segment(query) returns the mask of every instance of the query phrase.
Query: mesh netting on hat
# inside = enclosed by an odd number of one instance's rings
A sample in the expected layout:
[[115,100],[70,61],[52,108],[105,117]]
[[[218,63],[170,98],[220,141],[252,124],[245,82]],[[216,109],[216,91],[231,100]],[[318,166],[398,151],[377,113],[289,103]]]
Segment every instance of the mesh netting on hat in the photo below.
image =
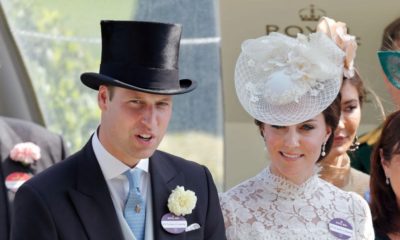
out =
[[[328,65],[326,69],[332,77],[331,79],[314,79],[312,82],[316,83],[314,87],[304,87],[304,84],[299,84],[297,80],[292,80],[290,74],[287,70],[288,66],[274,62],[276,67],[269,68],[263,61],[270,61],[262,59],[263,62],[257,64],[263,67],[261,73],[255,69],[254,59],[242,51],[237,61],[235,71],[235,87],[240,102],[246,111],[254,118],[267,124],[285,126],[297,124],[313,118],[329,106],[334,100],[338,94],[341,87],[343,54],[334,44],[328,44],[327,46],[323,46],[325,53]],[[282,96],[279,92],[275,92],[275,88],[284,93],[289,94],[287,97]],[[261,44],[268,43],[268,36],[263,39]],[[290,96],[292,92],[299,95],[299,97],[294,97]],[[329,47],[334,54],[330,56]],[[313,63],[311,61],[310,65],[312,70]],[[286,36],[281,40],[286,41]],[[326,74],[321,73],[322,76],[326,76]],[[281,58],[283,62],[287,60]],[[297,47],[292,45],[288,47]],[[274,90],[271,92],[271,86]],[[321,44],[325,44],[324,40]]]

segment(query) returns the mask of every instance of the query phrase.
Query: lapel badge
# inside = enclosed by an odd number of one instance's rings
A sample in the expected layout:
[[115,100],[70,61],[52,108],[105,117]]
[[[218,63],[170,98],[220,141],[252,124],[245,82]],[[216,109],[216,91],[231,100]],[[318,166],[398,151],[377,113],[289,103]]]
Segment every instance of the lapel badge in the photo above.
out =
[[164,215],[161,220],[161,224],[165,231],[166,231],[172,234],[179,234],[185,232],[187,226],[187,222],[185,218],[182,216],[177,216],[173,214],[169,213],[168,213]]
[[20,186],[32,177],[32,175],[28,173],[22,172],[13,172],[6,177],[5,184],[8,190],[13,191],[11,192],[16,192]]
[[350,223],[343,219],[339,218],[335,218],[331,220],[328,225],[329,231],[336,237],[340,239],[348,239],[352,237],[353,233],[353,229]]

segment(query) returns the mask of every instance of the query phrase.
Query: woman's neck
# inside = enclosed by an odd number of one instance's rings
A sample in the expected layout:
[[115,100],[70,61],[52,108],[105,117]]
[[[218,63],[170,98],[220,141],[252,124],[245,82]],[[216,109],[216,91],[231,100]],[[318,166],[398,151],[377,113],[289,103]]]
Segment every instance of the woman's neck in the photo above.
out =
[[271,163],[270,168],[271,173],[275,175],[283,178],[289,181],[294,184],[299,186],[301,185],[309,179],[314,173],[314,169],[311,169],[309,172],[305,173],[300,171],[300,172],[288,174],[285,174],[279,170],[280,169],[276,167],[272,164]]
[[326,181],[327,181],[340,188],[342,188],[349,184],[350,178],[350,159],[349,157],[346,153],[339,156],[330,158],[323,159],[319,164],[322,168],[320,172],[320,177]]

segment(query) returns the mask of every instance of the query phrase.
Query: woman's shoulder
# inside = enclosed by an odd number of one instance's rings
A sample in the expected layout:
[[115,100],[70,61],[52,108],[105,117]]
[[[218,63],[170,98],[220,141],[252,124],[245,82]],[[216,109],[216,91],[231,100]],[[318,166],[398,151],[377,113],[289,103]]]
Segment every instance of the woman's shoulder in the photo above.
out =
[[336,210],[342,211],[342,214],[346,215],[353,224],[354,230],[360,239],[373,239],[374,234],[370,209],[368,204],[364,198],[357,193],[345,191],[327,182],[324,184],[326,188],[325,191],[329,191],[333,195],[331,199],[334,206],[333,210],[338,211]]
[[263,171],[256,175],[250,178],[245,180],[242,182],[231,188],[225,192],[219,194],[220,200],[222,202],[227,201],[231,201],[235,199],[238,199],[238,196],[245,196],[254,191],[261,186],[260,181],[262,179],[265,172],[265,168]]
[[343,195],[348,201],[349,207],[354,210],[353,211],[355,218],[360,218],[359,220],[363,222],[367,222],[370,226],[372,229],[372,222],[371,211],[369,207],[369,205],[365,199],[357,193],[355,192],[349,192],[341,190]]
[[351,175],[355,178],[359,180],[364,182],[365,181],[369,181],[370,177],[369,175],[363,172],[359,171],[359,170],[352,167],[350,168],[351,172]]
[[348,191],[355,192],[359,194],[360,196],[364,196],[367,191],[369,190],[369,186],[370,176],[356,169],[352,168],[351,169],[349,182],[343,189],[343,190]]
[[335,198],[347,200],[349,204],[356,204],[364,208],[366,206],[368,209],[368,204],[364,198],[358,194],[354,192],[344,190],[337,187],[332,184],[325,181],[321,179],[321,184],[325,191],[330,192],[334,195]]
[[353,192],[349,192],[350,195],[353,201],[353,205],[355,212],[362,213],[362,215],[369,216],[370,216],[370,210],[369,205],[365,199],[357,193]]

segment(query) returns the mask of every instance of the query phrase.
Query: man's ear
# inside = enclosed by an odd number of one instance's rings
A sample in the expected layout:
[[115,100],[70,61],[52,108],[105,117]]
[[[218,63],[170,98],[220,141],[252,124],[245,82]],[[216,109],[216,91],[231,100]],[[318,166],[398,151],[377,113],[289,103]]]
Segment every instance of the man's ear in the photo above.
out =
[[105,110],[107,105],[107,103],[109,100],[109,92],[107,86],[103,85],[100,85],[99,87],[98,94],[97,99],[98,97],[98,103],[99,107],[101,110]]

